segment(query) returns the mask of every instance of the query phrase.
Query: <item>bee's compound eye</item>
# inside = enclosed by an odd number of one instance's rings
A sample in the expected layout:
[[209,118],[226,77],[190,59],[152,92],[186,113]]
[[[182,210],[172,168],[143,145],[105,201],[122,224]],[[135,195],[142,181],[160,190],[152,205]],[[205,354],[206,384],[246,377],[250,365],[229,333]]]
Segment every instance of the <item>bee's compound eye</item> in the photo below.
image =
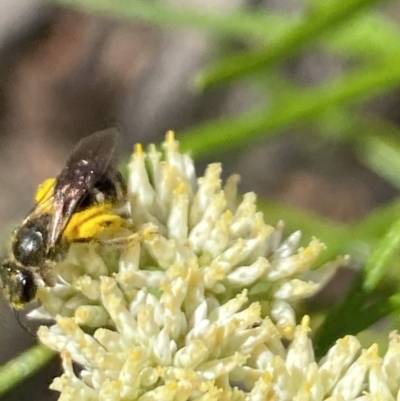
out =
[[19,269],[17,275],[18,273],[19,289],[19,303],[25,304],[31,302],[35,298],[37,290],[37,286],[35,282],[33,274],[29,270],[23,269]]
[[3,287],[3,296],[16,308],[21,308],[35,298],[37,290],[37,286],[33,274],[30,270],[26,269],[13,261],[4,261],[0,268],[0,276]]

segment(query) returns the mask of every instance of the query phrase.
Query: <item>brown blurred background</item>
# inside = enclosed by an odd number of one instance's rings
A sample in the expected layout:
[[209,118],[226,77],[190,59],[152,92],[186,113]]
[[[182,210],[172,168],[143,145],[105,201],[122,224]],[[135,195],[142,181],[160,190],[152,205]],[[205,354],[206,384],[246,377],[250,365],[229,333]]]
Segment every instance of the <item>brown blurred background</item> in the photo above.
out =
[[[167,129],[174,129],[179,139],[179,130],[220,115],[233,115],[257,105],[260,97],[255,88],[242,84],[197,95],[188,90],[190,79],[210,60],[218,49],[212,38],[200,32],[164,30],[45,6],[36,1],[19,1],[3,0],[0,4],[0,185],[0,220],[4,245],[15,223],[29,211],[36,186],[44,179],[57,173],[74,143],[87,134],[116,123],[123,129],[126,155],[137,140],[146,143],[160,141]],[[349,221],[359,218],[372,208],[389,200],[397,193],[394,189],[359,164],[352,153],[343,145],[327,146],[302,139],[302,128],[298,127],[263,146],[250,147],[236,153],[223,155],[225,175],[236,172],[242,175],[241,187],[243,191],[252,190],[266,197],[310,210],[340,221]],[[303,85],[321,80],[342,70],[342,62],[324,54],[308,52],[288,63],[286,72]],[[1,307],[0,362],[4,362],[33,343],[34,339],[21,329],[7,305]],[[5,398],[9,400],[55,400],[58,395],[46,389],[58,370],[56,361],[41,374],[34,377]],[[249,3],[244,0],[187,0],[192,7],[213,7],[218,13]],[[379,112],[396,121],[399,102],[397,94],[380,99],[373,105]],[[298,12],[296,2],[271,0],[258,3],[271,9],[283,9],[287,12]],[[199,161],[199,172],[203,169],[206,161]]]

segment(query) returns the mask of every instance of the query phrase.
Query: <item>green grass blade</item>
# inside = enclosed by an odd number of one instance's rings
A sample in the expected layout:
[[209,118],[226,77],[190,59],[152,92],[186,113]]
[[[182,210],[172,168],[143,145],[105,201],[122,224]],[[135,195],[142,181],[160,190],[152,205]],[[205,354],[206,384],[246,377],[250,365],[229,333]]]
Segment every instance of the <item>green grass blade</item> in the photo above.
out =
[[371,212],[362,220],[352,226],[351,230],[354,237],[364,239],[362,240],[368,241],[383,237],[391,223],[399,218],[400,218],[400,199],[396,199],[392,202],[382,207],[376,209]]
[[282,37],[267,47],[260,49],[246,52],[242,54],[231,56],[207,68],[196,77],[194,84],[196,88],[203,90],[218,84],[227,83],[260,70],[270,68],[274,63],[288,58],[299,52],[307,44],[314,40],[318,39],[324,34],[338,25],[345,22],[352,17],[358,12],[379,2],[381,0],[349,0],[345,1],[339,0],[325,7],[319,7],[317,12],[312,14],[303,22],[299,23]]
[[268,111],[261,111],[248,113],[235,117],[224,118],[191,128],[180,134],[180,142],[183,149],[191,151],[196,156],[207,156],[240,147],[249,143],[276,135],[281,130],[296,122],[314,118],[329,107],[343,105],[350,101],[372,96],[390,88],[394,88],[400,84],[400,70],[398,66],[399,58],[392,58],[377,66],[371,66],[343,76],[326,83],[317,88],[304,91],[296,97],[276,104]]
[[380,282],[389,268],[393,267],[393,261],[394,255],[400,250],[400,218],[396,218],[393,222],[380,242],[368,260],[365,269],[365,288],[369,291],[375,288]]
[[302,245],[306,246],[312,237],[316,237],[326,245],[326,250],[323,252],[318,260],[318,265],[335,259],[340,255],[344,255],[350,250],[356,239],[353,237],[348,224],[339,223],[318,215],[309,211],[302,210],[276,202],[263,199],[259,199],[257,203],[259,210],[263,212],[265,220],[270,224],[274,225],[281,219],[285,224],[285,233],[289,234],[297,230],[301,230],[302,236]]
[[334,343],[338,339],[347,335],[355,335],[368,328],[378,321],[399,309],[399,304],[400,298],[398,294],[390,294],[386,293],[382,294],[377,292],[373,293],[365,289],[365,278],[363,270],[359,272],[348,291],[338,304],[330,308],[324,321],[315,333],[313,340],[316,349],[316,353],[318,357],[325,355],[327,351]]
[[[380,133],[376,131],[375,135],[366,135],[363,141],[360,141],[356,146],[358,156],[363,163],[366,166],[396,187],[400,189],[400,143],[397,137],[385,137],[385,131],[382,129]],[[384,124],[381,124],[383,129]]]
[[206,31],[210,33],[245,39],[259,39],[264,42],[268,39],[273,39],[283,34],[296,20],[292,17],[266,14],[261,12],[249,11],[232,11],[228,13],[222,13],[199,11],[193,8],[172,6],[165,2],[144,0],[46,0],[49,4],[71,7],[87,12],[134,21],[139,21],[175,29],[180,28],[197,29]]
[[[341,304],[334,316],[328,316],[324,322],[317,330],[313,340],[317,358],[324,356],[329,349],[338,339],[348,335],[356,335],[362,331],[367,329],[377,322],[381,319],[393,313],[396,309],[393,305],[390,298],[378,300],[364,309],[364,306],[368,304],[369,299],[367,293],[362,293],[364,296],[363,303],[360,303],[359,308],[354,308],[350,310],[347,303]],[[353,287],[350,294],[354,295],[355,290]]]
[[47,364],[55,354],[55,353],[43,345],[39,344],[29,349],[6,364],[0,367],[0,396],[3,395],[25,379],[33,374]]
[[368,58],[379,56],[389,56],[399,51],[400,47],[400,30],[398,24],[394,21],[389,19],[387,16],[376,13],[368,13],[359,16],[353,20],[351,24],[345,24],[342,28],[337,30],[329,35],[325,35],[322,42],[327,44],[330,50],[332,50],[343,55],[356,55]]
[[400,128],[390,122],[374,117],[360,115],[356,113],[352,113],[343,108],[336,108],[325,113],[321,113],[314,121],[317,127],[317,131],[322,138],[331,139],[348,143],[353,147],[360,162],[395,187],[400,189]]
[[312,212],[285,205],[280,202],[275,202],[263,199],[259,199],[257,203],[259,208],[263,213],[267,222],[274,225],[280,220],[284,221],[288,231],[292,232],[300,228],[304,233],[310,233],[310,237],[313,235],[321,239],[325,236],[330,235],[341,236],[347,229],[347,224],[340,223],[318,215]]

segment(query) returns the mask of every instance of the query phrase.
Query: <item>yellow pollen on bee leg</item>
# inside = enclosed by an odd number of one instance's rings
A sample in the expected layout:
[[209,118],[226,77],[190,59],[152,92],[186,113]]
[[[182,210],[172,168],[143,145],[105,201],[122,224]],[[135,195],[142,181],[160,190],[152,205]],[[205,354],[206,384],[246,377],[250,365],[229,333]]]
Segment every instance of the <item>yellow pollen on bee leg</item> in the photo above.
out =
[[69,241],[73,241],[94,238],[100,234],[109,234],[111,235],[116,233],[125,226],[125,221],[121,216],[111,213],[109,205],[100,205],[102,206],[92,207],[79,213],[75,213],[71,218],[63,234],[64,237]]
[[23,310],[25,308],[26,304],[22,302],[13,302],[12,305],[15,309],[19,310]]
[[35,195],[35,199],[36,203],[42,203],[50,198],[53,194],[53,189],[55,182],[55,178],[48,178],[39,185]]

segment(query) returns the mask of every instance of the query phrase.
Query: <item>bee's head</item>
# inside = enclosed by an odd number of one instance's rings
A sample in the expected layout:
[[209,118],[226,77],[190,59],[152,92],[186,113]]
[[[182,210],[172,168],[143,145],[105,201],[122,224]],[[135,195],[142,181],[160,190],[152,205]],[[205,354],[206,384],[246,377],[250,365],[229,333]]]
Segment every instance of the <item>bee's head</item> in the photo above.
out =
[[28,303],[34,300],[37,290],[37,286],[32,272],[16,263],[16,262],[7,260],[0,266],[0,276],[2,281],[4,297],[5,297],[7,301],[11,303],[14,308],[21,309]]
[[24,266],[35,266],[33,267],[41,266],[44,262],[47,250],[46,245],[48,225],[48,219],[47,215],[43,215],[24,224],[15,231],[14,238],[12,244],[12,251],[16,260]]

